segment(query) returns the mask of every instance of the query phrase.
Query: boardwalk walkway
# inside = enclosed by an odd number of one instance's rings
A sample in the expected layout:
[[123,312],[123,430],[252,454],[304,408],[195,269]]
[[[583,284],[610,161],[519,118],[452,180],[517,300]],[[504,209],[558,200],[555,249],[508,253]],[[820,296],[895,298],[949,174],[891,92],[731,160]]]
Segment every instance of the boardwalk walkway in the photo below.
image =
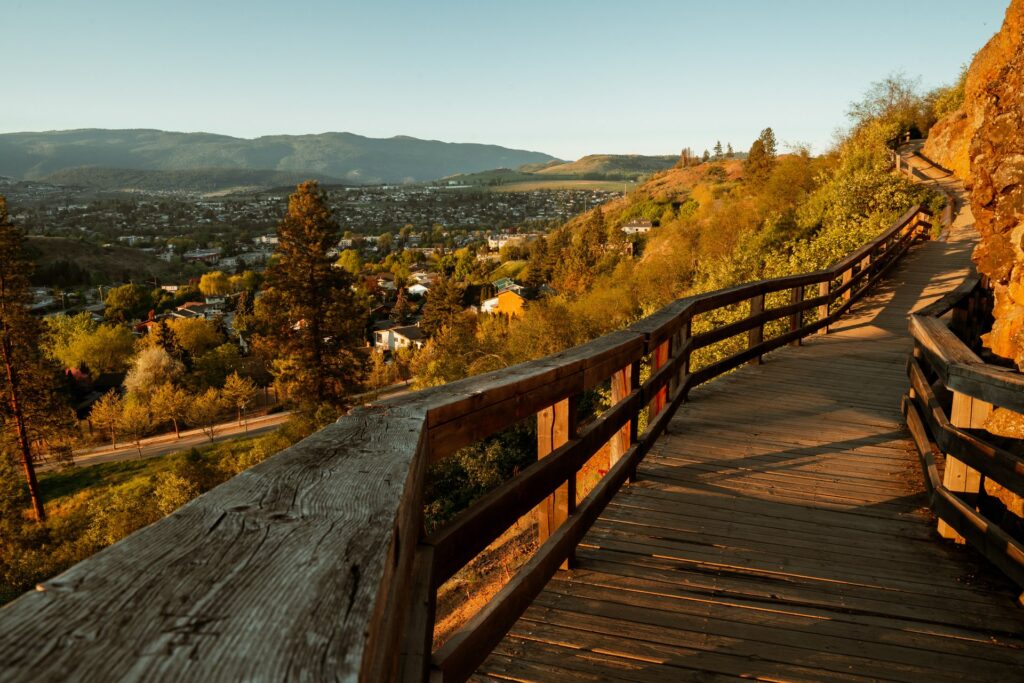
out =
[[[479,679],[668,681],[761,678],[776,680],[932,680],[1007,681],[1024,679],[1024,611],[1014,605],[1017,592],[970,550],[939,539],[924,499],[921,473],[898,407],[906,387],[905,360],[912,345],[907,330],[907,313],[932,301],[958,284],[967,271],[974,235],[969,207],[962,209],[946,239],[917,246],[889,279],[828,334],[768,356],[764,365],[748,367],[694,391],[639,469],[639,482],[622,489],[578,549],[579,567],[556,576],[478,672]],[[919,163],[924,174],[938,175]]]

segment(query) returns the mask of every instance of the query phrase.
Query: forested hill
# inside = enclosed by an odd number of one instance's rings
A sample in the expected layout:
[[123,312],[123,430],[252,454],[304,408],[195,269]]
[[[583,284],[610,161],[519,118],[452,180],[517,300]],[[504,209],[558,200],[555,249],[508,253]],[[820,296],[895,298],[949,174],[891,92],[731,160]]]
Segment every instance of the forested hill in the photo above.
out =
[[146,180],[162,179],[172,183],[184,177],[194,182],[197,173],[215,170],[221,180],[230,171],[274,172],[355,183],[427,181],[458,173],[470,173],[497,168],[514,168],[527,164],[543,164],[556,160],[547,154],[474,143],[449,143],[403,136],[381,139],[336,132],[311,135],[279,135],[247,139],[204,133],[184,133],[142,129],[126,130],[85,129],[79,130],[0,134],[0,175],[29,180],[68,177],[70,170],[88,167],[134,171],[189,172],[194,174],[151,176]]

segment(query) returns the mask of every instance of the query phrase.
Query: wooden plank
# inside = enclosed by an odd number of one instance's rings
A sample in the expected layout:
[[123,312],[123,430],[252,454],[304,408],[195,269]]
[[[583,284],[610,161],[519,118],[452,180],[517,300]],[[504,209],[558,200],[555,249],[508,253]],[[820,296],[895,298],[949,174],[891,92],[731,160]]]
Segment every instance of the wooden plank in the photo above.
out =
[[[548,456],[571,440],[577,439],[577,401],[574,396],[563,400],[540,411],[537,415],[538,460]],[[574,473],[538,506],[538,542],[542,544],[555,533],[560,526],[565,523],[575,509],[576,500],[575,481]],[[560,565],[560,569],[568,569],[573,561],[570,554]]]
[[[391,607],[406,602],[420,523],[419,511],[425,462],[420,440],[424,414],[410,406],[403,409],[362,408],[187,504],[178,511],[75,566],[0,610],[0,680],[134,680],[349,679],[382,680],[394,676],[404,615]],[[46,646],[25,647],[26,641]]]
[[[790,314],[789,321],[789,331],[794,332],[802,327],[803,314],[804,307],[800,310]],[[791,290],[791,294],[790,301],[793,306],[797,306],[803,304],[804,298],[804,287],[796,287]],[[790,343],[796,347],[801,345],[801,340],[799,338]]]
[[[632,443],[634,418],[629,423],[623,426],[610,440],[609,458],[608,467],[613,466],[627,451]],[[632,364],[616,372],[611,378],[611,400],[614,405],[626,399],[631,393],[633,389],[632,374]]]

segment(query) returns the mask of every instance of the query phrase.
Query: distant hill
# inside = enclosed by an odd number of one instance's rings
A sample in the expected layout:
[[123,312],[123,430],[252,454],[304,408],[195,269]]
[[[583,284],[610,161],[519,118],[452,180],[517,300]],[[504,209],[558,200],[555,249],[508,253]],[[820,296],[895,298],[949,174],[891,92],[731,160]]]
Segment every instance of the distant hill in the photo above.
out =
[[678,155],[666,155],[654,156],[597,154],[585,156],[576,161],[560,163],[547,163],[533,171],[537,175],[570,176],[588,178],[633,179],[672,168],[679,159]]
[[[171,171],[160,171],[129,169],[120,169],[87,166],[60,170],[41,180],[52,185],[69,186],[108,191],[160,191],[170,189],[187,192],[217,192],[238,191],[283,186],[293,186],[313,176],[294,172],[233,169],[206,169]],[[326,184],[337,184],[343,182],[338,179],[323,175],[317,175],[316,179]]]
[[586,156],[576,161],[568,162],[557,160],[525,164],[514,170],[506,167],[474,173],[456,174],[445,179],[469,185],[483,185],[499,187],[512,185],[538,190],[549,185],[553,187],[567,185],[557,181],[638,181],[660,172],[673,168],[678,160],[678,156],[670,155],[656,156],[599,154]]
[[[178,189],[178,184],[213,189],[258,183],[281,184],[281,179],[320,178],[328,182],[363,183],[425,181],[460,173],[471,173],[497,168],[516,168],[525,164],[545,164],[556,159],[547,154],[474,143],[451,143],[400,136],[383,139],[365,137],[349,133],[329,133],[293,136],[283,135],[244,139],[205,133],[183,133],[141,129],[133,130],[84,129],[80,130],[0,134],[0,175],[26,180],[73,181],[79,185],[100,168],[106,171],[93,182],[140,183],[151,189]],[[133,177],[127,173],[139,171],[172,172],[164,175],[141,174]]]
[[94,283],[109,283],[133,280],[149,280],[155,277],[164,282],[180,276],[180,269],[152,255],[136,249],[118,245],[102,246],[63,237],[29,236],[27,250],[37,270],[51,268],[63,262],[70,262],[89,275]]

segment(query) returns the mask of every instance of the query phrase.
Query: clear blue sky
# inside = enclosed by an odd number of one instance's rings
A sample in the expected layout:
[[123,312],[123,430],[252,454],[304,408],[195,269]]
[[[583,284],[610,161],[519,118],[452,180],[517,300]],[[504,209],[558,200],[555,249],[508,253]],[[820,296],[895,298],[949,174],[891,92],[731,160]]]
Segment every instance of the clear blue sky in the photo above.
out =
[[572,158],[594,152],[672,154],[688,144],[699,152],[719,139],[744,150],[762,128],[771,124],[781,142],[810,142],[817,153],[826,149],[836,128],[846,124],[846,106],[876,80],[898,70],[920,79],[925,88],[948,82],[999,27],[1008,0],[681,0],[652,2],[529,0],[509,2],[396,0],[391,2],[219,0],[0,0],[0,33],[4,64],[0,108],[0,132],[97,127],[205,131],[241,136],[347,131],[380,138],[400,134],[449,141],[494,143]]

